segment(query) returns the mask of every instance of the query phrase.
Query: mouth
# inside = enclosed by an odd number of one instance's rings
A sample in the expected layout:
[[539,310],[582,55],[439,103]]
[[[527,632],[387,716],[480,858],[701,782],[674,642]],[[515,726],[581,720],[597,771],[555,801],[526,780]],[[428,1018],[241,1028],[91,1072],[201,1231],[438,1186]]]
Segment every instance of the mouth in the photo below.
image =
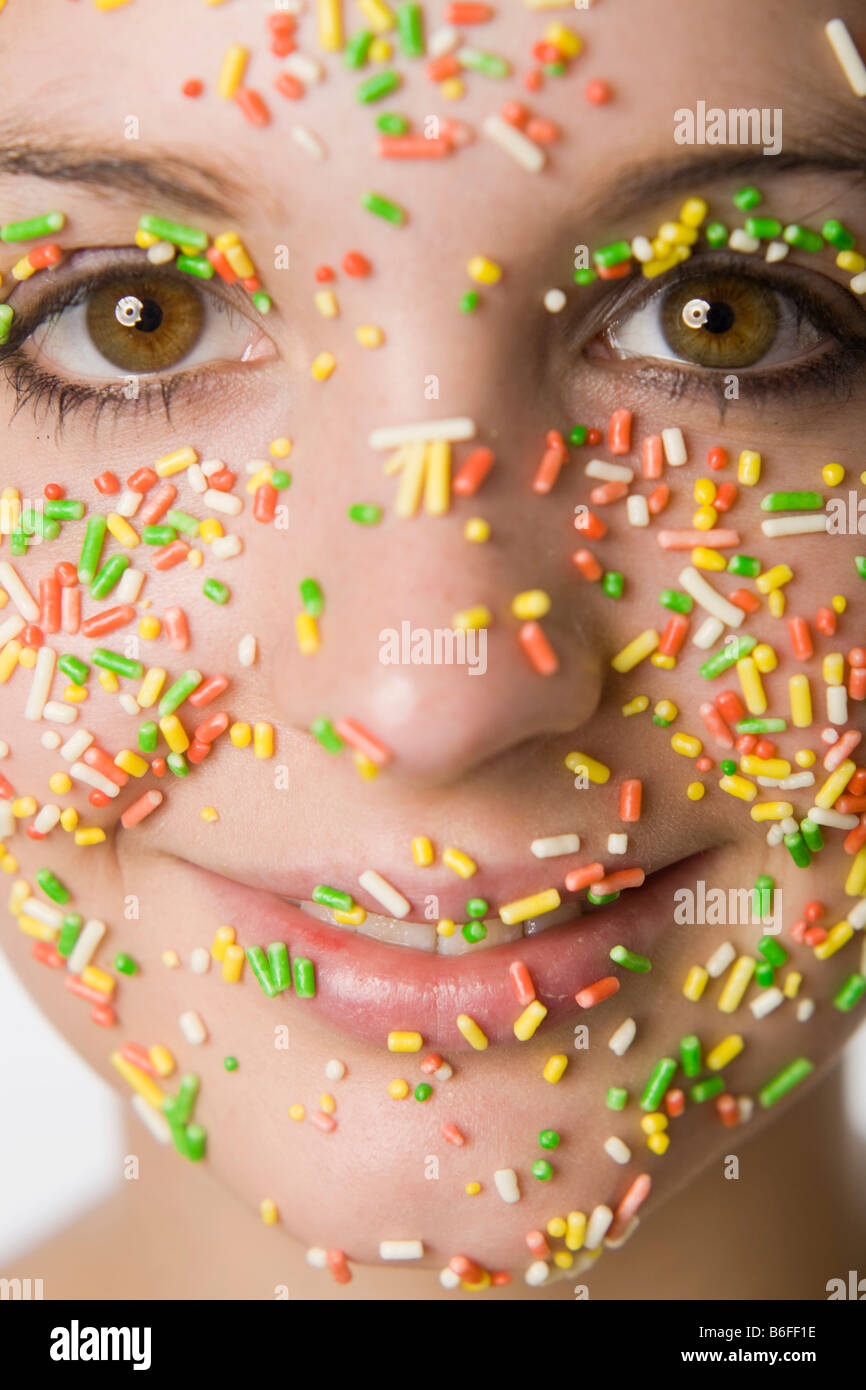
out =
[[[291,997],[291,989],[260,1000],[280,1017],[304,1011],[318,1021],[358,1040],[386,1047],[390,1033],[420,1034],[424,1048],[452,1052],[539,1039],[556,1021],[588,1015],[575,996],[602,979],[623,980],[629,974],[609,957],[618,945],[651,960],[654,945],[673,929],[674,892],[699,874],[705,874],[715,846],[670,862],[649,874],[640,888],[624,892],[615,901],[593,907],[582,897],[562,892],[563,901],[555,910],[508,925],[489,915],[482,919],[488,933],[474,945],[457,925],[453,936],[441,936],[435,922],[400,920],[370,912],[359,923],[337,923],[332,909],[308,899],[293,900],[190,864],[217,920],[235,922],[239,946],[266,949],[275,942],[286,944],[290,957],[312,961],[316,977],[315,997]],[[536,1028],[514,1028],[529,1005],[531,991],[541,1009],[535,1009]],[[247,988],[259,988],[248,967],[244,972]],[[479,1031],[466,1027],[467,1018]]]

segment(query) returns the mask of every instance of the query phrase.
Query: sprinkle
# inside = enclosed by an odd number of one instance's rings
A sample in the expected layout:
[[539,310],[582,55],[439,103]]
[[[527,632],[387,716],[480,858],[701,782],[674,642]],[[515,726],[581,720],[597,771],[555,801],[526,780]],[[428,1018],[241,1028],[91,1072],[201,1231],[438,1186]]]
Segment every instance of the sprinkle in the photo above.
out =
[[459,1014],[456,1021],[458,1029],[467,1042],[476,1050],[480,1051],[485,1050],[488,1045],[488,1039],[479,1026],[471,1017],[465,1014]]
[[473,876],[477,870],[477,866],[473,860],[461,850],[451,847],[447,847],[442,854],[443,863],[464,879]]
[[763,1108],[768,1108],[774,1105],[785,1095],[809,1075],[814,1069],[814,1065],[808,1059],[800,1058],[790,1064],[779,1073],[758,1092],[758,1101]]
[[568,1059],[566,1055],[562,1054],[554,1054],[547,1061],[543,1070],[543,1076],[546,1081],[551,1084],[556,1084],[563,1076],[568,1064]]
[[520,1199],[520,1191],[516,1172],[512,1169],[502,1169],[494,1172],[494,1181],[498,1194],[506,1204],[516,1204]]
[[743,955],[736,961],[725,984],[717,1006],[720,1011],[727,1013],[732,1013],[737,1009],[754,974],[756,962],[754,958]]
[[619,990],[620,985],[615,976],[605,977],[582,989],[575,994],[575,1000],[580,1008],[589,1009],[609,998]]
[[201,1044],[206,1040],[207,1034],[204,1024],[198,1014],[193,1011],[187,1011],[179,1018],[179,1024],[186,1041],[193,1045]]
[[424,1246],[421,1240],[416,1239],[412,1240],[386,1240],[381,1242],[379,1248],[379,1255],[382,1260],[391,1261],[403,1261],[421,1259],[424,1253]]
[[547,164],[545,151],[497,114],[486,117],[482,125],[485,134],[516,162],[524,170],[531,173],[537,173]]
[[395,1031],[388,1034],[387,1045],[390,1052],[419,1052],[423,1044],[423,1039],[420,1033]]
[[520,1041],[527,1041],[532,1038],[548,1012],[547,1008],[537,1000],[533,1000],[527,1006],[513,1025],[514,1036]]
[[859,97],[866,96],[866,66],[856,47],[845,22],[839,18],[834,18],[825,25],[824,32],[854,94]]
[[549,836],[531,841],[530,852],[537,858],[545,858],[566,855],[578,852],[580,848],[580,837],[572,832],[556,836]]
[[639,973],[648,973],[652,968],[651,961],[646,957],[636,954],[620,944],[611,949],[609,955],[612,960],[624,968]]
[[499,910],[500,919],[507,925],[512,925],[542,915],[559,907],[561,902],[560,895],[556,889],[548,889],[522,899],[503,905]]
[[603,1148],[610,1158],[619,1164],[624,1165],[631,1161],[632,1154],[631,1151],[624,1141],[617,1137],[611,1136],[604,1143]]

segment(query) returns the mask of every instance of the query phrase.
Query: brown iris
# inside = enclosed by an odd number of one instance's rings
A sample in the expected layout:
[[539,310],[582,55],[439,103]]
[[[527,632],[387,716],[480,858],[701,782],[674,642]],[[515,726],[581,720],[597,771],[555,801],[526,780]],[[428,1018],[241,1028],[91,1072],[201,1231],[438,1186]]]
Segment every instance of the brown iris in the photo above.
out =
[[194,347],[201,333],[204,317],[203,301],[195,287],[161,277],[118,277],[98,287],[89,297],[86,310],[87,327],[94,346],[114,366],[134,374],[156,373],[170,368],[182,360]]
[[[669,346],[682,360],[702,366],[721,368],[748,367],[761,360],[775,340],[779,319],[775,294],[756,281],[725,275],[696,277],[675,286],[666,294],[661,313],[662,330]],[[692,327],[683,320],[683,309],[693,300],[703,301],[706,306],[705,322],[699,327]]]

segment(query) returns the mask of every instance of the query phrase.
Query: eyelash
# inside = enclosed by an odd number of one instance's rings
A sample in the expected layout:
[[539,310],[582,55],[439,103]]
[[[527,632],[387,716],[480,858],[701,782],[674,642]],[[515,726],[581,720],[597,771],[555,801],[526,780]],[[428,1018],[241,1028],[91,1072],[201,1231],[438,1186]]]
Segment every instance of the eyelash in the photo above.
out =
[[[30,404],[35,414],[41,407],[56,414],[56,425],[59,431],[69,416],[88,407],[94,411],[94,424],[98,424],[105,410],[110,409],[116,418],[120,413],[161,411],[166,421],[171,424],[171,404],[178,394],[209,383],[216,374],[208,369],[189,369],[149,381],[140,379],[136,395],[130,398],[123,381],[107,386],[90,386],[64,379],[44,370],[32,357],[22,351],[23,345],[34,332],[53,317],[85,301],[89,295],[119,274],[128,273],[133,281],[136,274],[153,276],[156,271],[167,279],[190,279],[167,267],[154,267],[131,248],[124,248],[110,263],[73,280],[68,276],[58,285],[62,271],[49,272],[55,279],[50,291],[16,319],[8,342],[0,351],[0,366],[15,396],[11,419]],[[197,289],[227,310],[235,309],[230,288],[216,291],[195,283]],[[71,268],[80,253],[73,253],[62,269]],[[243,308],[251,322],[255,321],[246,302]]]

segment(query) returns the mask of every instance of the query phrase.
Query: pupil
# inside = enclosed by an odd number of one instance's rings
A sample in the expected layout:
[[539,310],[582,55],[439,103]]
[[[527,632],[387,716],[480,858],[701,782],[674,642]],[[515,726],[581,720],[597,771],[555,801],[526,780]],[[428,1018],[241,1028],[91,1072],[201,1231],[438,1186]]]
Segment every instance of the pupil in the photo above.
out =
[[731,305],[724,301],[711,302],[704,326],[707,331],[714,334],[722,334],[730,330],[734,323],[735,315]]
[[145,332],[152,332],[161,326],[163,315],[162,309],[157,302],[151,299],[144,299],[141,303],[140,317],[134,326],[140,331]]

